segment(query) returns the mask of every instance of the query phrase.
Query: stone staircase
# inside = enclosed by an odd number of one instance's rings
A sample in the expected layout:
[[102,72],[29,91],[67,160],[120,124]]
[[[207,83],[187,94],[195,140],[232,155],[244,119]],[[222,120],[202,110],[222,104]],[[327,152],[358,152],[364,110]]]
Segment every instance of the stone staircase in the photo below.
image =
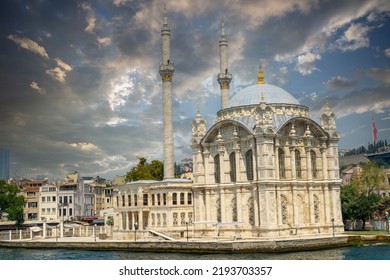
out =
[[156,230],[149,230],[149,234],[150,233],[157,236],[161,237],[167,240],[175,240],[175,239],[163,233],[155,231]]

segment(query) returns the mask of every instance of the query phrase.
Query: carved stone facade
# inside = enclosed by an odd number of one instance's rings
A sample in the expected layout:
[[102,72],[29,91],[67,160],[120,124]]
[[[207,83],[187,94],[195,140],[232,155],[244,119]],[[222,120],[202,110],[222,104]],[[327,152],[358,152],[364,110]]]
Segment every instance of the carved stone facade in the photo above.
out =
[[[274,86],[258,84],[249,89],[232,97],[231,104],[236,104],[218,112],[216,123],[206,132],[203,128],[205,123],[198,112],[196,119],[193,123],[193,137],[191,142],[194,166],[194,185],[195,221],[205,221],[203,230],[204,234],[214,235],[215,226],[206,222],[220,223],[219,236],[234,236],[239,231],[241,236],[252,237],[264,236],[268,237],[311,234],[332,234],[333,228],[337,232],[343,231],[340,203],[340,186],[337,144],[339,139],[335,124],[335,116],[326,105],[321,126],[309,117],[309,109],[301,105],[294,99],[291,105],[282,101],[294,97]],[[253,91],[258,91],[258,103],[236,106]],[[272,103],[267,103],[267,96],[271,96]]]

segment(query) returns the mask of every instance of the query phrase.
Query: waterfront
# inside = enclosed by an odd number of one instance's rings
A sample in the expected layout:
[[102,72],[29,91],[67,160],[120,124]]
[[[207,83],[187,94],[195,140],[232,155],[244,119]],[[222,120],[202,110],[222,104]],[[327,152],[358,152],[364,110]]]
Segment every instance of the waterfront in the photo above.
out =
[[366,246],[358,246],[312,251],[288,253],[272,253],[268,254],[262,253],[248,253],[226,254],[191,254],[169,253],[136,252],[126,251],[96,251],[65,249],[36,249],[14,248],[0,248],[0,260],[237,260],[330,260],[390,260],[390,245],[368,245]]

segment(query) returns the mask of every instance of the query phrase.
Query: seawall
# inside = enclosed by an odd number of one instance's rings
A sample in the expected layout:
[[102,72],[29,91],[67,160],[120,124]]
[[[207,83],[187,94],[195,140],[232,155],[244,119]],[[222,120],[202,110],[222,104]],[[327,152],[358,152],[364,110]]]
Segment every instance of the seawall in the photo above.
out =
[[381,235],[361,236],[343,235],[334,237],[307,238],[284,240],[249,240],[227,241],[135,241],[112,241],[108,240],[102,241],[73,241],[69,240],[65,241],[55,241],[30,240],[26,241],[22,240],[18,241],[0,241],[0,247],[15,248],[54,249],[62,248],[69,249],[94,250],[96,251],[103,250],[120,250],[144,252],[200,253],[275,253],[317,250],[360,245],[366,244],[385,243],[390,244],[390,235]]

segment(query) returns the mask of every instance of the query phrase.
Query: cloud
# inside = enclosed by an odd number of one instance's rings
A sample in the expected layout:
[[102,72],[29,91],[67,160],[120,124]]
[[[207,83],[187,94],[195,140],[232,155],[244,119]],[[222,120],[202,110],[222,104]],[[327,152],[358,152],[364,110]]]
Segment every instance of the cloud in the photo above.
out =
[[367,71],[368,75],[374,78],[387,84],[390,84],[390,68],[381,69],[379,68],[372,68]]
[[318,70],[315,66],[315,61],[321,59],[321,57],[319,54],[315,54],[311,52],[308,52],[304,54],[298,56],[297,61],[296,70],[303,75],[307,75],[311,74],[314,70]]
[[68,72],[72,70],[72,67],[71,66],[64,62],[59,58],[55,58],[54,60],[56,61],[57,65],[65,71]]
[[97,40],[99,47],[106,47],[110,45],[111,45],[112,41],[111,38],[107,37],[98,37]]
[[[338,118],[342,118],[351,115],[356,114],[360,114],[370,112],[383,113],[390,105],[390,100],[388,97],[388,87],[382,85],[375,88],[369,88],[357,90],[351,92],[343,96],[337,96],[329,98],[329,102],[331,110],[335,113]],[[312,110],[315,115],[321,109],[317,107]],[[325,102],[320,103],[324,104]]]
[[86,19],[87,25],[84,30],[89,33],[93,33],[96,26],[96,17],[95,13],[92,8],[90,4],[88,3],[83,2],[81,5],[82,10],[86,13]]
[[37,43],[26,37],[21,37],[17,35],[9,35],[8,38],[9,39],[13,41],[17,44],[22,48],[26,49],[43,57],[47,59],[49,59],[49,57],[44,47],[41,46]]
[[56,58],[54,59],[57,64],[57,67],[51,68],[53,69],[46,70],[46,73],[52,77],[54,79],[62,83],[65,83],[65,79],[67,75],[67,71],[68,72],[72,70],[72,67],[66,63],[64,62],[59,58]]
[[30,85],[30,87],[37,91],[38,91],[38,93],[42,95],[46,93],[45,89],[40,87],[39,87],[37,83],[33,81]]
[[352,87],[352,86],[356,85],[356,82],[349,79],[345,77],[340,76],[336,76],[334,77],[333,77],[325,83],[327,88],[330,90],[334,90]]
[[359,23],[357,24],[352,23],[350,26],[344,33],[342,37],[335,42],[337,48],[338,48],[343,51],[354,51],[358,49],[368,47],[369,43],[368,32],[372,29],[367,26],[365,26]]
[[386,57],[390,57],[390,48],[387,48],[384,52],[384,53]]

